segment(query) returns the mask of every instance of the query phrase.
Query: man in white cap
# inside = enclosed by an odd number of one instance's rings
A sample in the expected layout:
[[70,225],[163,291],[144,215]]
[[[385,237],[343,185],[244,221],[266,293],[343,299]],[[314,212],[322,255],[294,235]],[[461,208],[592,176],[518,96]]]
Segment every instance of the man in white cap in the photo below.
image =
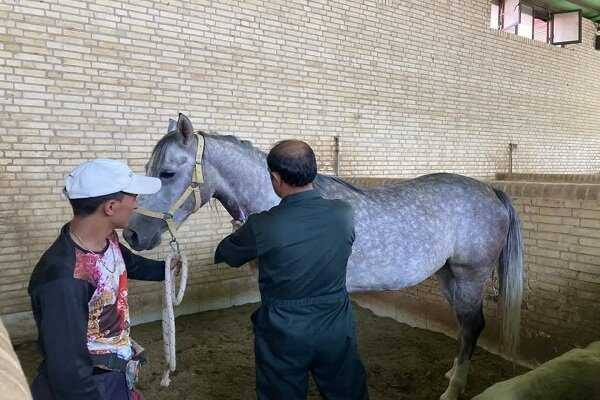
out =
[[[156,193],[162,185],[159,179],[134,174],[127,165],[114,160],[98,159],[81,164],[66,177],[64,192],[72,205],[74,218],[63,227],[58,238],[43,255],[34,269],[28,288],[39,335],[38,343],[44,360],[32,385],[33,400],[131,400],[142,399],[141,395],[134,387],[143,349],[130,338],[130,326],[127,282],[128,278],[156,281],[164,281],[164,262],[155,261],[134,254],[119,242],[115,229],[125,228],[137,207],[137,195]],[[175,260],[170,268],[178,268],[181,260]]]

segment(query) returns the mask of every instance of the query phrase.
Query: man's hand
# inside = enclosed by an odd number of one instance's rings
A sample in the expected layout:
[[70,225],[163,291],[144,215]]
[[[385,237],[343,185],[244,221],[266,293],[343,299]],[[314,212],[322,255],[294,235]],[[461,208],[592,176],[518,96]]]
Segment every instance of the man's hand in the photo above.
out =
[[233,231],[235,231],[239,229],[243,224],[243,222],[238,220],[231,220],[232,230]]
[[179,275],[180,271],[182,267],[182,261],[180,256],[176,255],[172,257],[170,267],[171,271],[174,271],[176,275]]

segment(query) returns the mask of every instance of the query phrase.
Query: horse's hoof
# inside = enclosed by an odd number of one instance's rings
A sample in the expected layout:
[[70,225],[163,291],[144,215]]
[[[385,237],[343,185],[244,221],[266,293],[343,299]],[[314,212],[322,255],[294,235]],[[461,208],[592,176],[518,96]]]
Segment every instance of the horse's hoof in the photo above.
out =
[[454,373],[456,367],[457,361],[456,357],[453,361],[453,364],[451,368],[446,372],[445,377],[449,380],[451,379]]
[[446,372],[444,376],[445,376],[445,378],[449,380],[451,379],[454,372],[454,367],[451,368],[451,369]]
[[440,400],[458,400],[459,394],[460,392],[464,392],[464,388],[462,388],[462,389],[451,384],[450,384],[444,393],[440,396]]
[[453,394],[452,394],[450,390],[446,390],[440,397],[439,400],[458,400],[458,396]]

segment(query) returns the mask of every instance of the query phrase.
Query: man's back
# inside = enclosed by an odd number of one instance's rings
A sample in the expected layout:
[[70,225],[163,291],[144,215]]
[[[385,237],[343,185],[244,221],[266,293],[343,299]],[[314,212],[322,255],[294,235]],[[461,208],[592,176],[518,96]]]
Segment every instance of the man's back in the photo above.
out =
[[294,299],[327,295],[345,290],[347,260],[351,253],[354,236],[352,213],[350,206],[340,200],[328,200],[321,198],[315,189],[286,197],[279,205],[266,212],[253,216],[249,221],[256,240],[260,271],[259,282],[263,301],[271,299]]

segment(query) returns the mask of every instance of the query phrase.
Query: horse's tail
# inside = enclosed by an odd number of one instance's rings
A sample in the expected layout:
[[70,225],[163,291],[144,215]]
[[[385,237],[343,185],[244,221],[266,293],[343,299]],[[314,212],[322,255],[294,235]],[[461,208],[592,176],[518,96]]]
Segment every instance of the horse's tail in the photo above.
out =
[[502,320],[501,348],[514,359],[517,353],[516,353],[519,342],[522,297],[523,291],[523,244],[521,232],[521,224],[517,214],[508,195],[501,191],[494,189],[496,194],[507,210],[509,215],[509,227],[506,242],[500,255],[498,271],[500,280],[500,293],[501,297],[499,306]]

